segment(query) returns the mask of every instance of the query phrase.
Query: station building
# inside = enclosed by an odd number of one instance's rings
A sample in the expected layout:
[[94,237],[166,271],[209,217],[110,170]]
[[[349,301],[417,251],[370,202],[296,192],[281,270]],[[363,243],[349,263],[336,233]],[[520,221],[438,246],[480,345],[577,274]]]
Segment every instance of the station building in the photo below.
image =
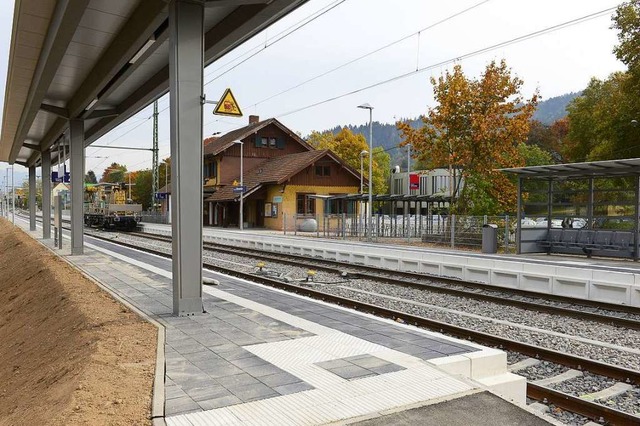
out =
[[[261,228],[282,230],[286,223],[297,218],[318,218],[326,213],[337,214],[346,213],[354,205],[338,201],[326,202],[314,196],[357,194],[360,187],[360,174],[330,150],[317,150],[275,118],[260,121],[258,116],[251,115],[247,126],[229,132],[219,137],[206,138],[203,142],[203,222],[203,226],[239,227],[239,193],[234,191],[240,184],[241,143],[242,141],[243,185],[246,189],[243,202],[244,208],[243,215],[245,228]],[[160,190],[171,193],[171,188],[164,188]]]

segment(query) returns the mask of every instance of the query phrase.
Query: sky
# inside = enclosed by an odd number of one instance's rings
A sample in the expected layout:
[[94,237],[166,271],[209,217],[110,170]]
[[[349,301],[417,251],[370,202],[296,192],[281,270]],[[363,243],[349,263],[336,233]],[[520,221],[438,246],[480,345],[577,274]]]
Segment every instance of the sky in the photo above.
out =
[[[477,78],[490,61],[503,59],[524,82],[522,93],[529,98],[537,89],[543,99],[582,90],[592,77],[605,78],[612,72],[625,69],[611,52],[617,41],[617,32],[611,28],[611,13],[514,44],[467,56],[470,53],[619,5],[621,1],[601,0],[539,0],[535,2],[518,0],[460,0],[456,1],[412,0],[310,0],[308,3],[205,69],[205,92],[208,99],[218,99],[227,87],[231,88],[244,114],[242,118],[212,116],[213,105],[205,105],[204,136],[227,132],[247,124],[249,114],[259,115],[261,119],[276,117],[288,127],[304,136],[315,130],[324,130],[340,125],[368,123],[369,112],[356,107],[364,102],[373,105],[373,121],[392,123],[401,118],[415,118],[435,106],[430,81],[459,63],[467,76]],[[98,141],[100,145],[152,147],[152,107],[149,106]],[[88,148],[86,152],[86,170],[95,170],[98,177],[111,162],[123,163],[131,170],[150,168],[151,152]],[[0,92],[3,100],[12,21],[9,14],[0,14]],[[169,155],[168,94],[159,99],[159,148],[161,159]],[[351,61],[404,38],[401,42],[347,65]],[[13,9],[13,0],[1,0],[5,10]],[[6,164],[0,164],[0,185],[4,180]],[[309,83],[304,82],[327,72]],[[15,166],[22,174],[25,169]]]

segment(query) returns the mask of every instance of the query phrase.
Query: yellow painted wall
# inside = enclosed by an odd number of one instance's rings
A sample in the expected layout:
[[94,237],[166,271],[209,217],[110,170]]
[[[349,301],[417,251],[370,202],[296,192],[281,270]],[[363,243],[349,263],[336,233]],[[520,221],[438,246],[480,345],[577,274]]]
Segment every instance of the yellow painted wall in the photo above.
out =
[[[283,218],[285,213],[287,216],[287,229],[293,229],[293,216],[296,212],[296,197],[297,193],[310,193],[319,195],[340,194],[356,194],[359,190],[358,186],[335,187],[329,186],[312,186],[286,185],[284,192],[281,193],[282,185],[272,185],[267,190],[267,196],[265,200],[266,203],[272,203],[275,196],[283,196],[283,201],[278,206],[278,218],[273,218],[265,217],[265,227],[269,229],[278,230],[283,230]],[[316,213],[321,221],[324,210],[324,200],[316,200]]]

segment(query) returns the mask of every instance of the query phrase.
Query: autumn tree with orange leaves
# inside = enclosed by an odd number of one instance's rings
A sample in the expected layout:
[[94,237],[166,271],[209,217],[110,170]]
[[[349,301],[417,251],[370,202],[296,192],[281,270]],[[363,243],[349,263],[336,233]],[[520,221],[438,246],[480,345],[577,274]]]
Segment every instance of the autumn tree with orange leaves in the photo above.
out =
[[515,184],[497,168],[524,166],[524,160],[518,149],[519,144],[526,142],[532,116],[538,101],[537,91],[527,100],[521,95],[522,82],[503,61],[497,63],[493,61],[488,64],[480,79],[467,78],[459,64],[437,79],[431,78],[437,107],[429,108],[426,116],[421,117],[424,125],[416,130],[405,123],[396,123],[404,138],[402,145],[411,144],[417,159],[432,168],[444,167],[449,169],[451,194],[455,201],[450,204],[452,212],[462,214],[492,214],[515,211],[517,197]]

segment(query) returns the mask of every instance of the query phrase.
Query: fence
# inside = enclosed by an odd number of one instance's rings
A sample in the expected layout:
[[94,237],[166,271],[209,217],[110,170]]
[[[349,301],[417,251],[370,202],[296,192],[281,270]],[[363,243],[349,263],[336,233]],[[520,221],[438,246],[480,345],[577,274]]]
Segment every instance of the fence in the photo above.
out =
[[[410,243],[420,243],[475,250],[480,250],[482,245],[482,229],[485,224],[495,224],[498,228],[498,251],[506,253],[515,252],[516,217],[507,215],[503,216],[421,215],[399,215],[393,216],[376,214],[372,217],[371,240],[378,241],[403,240]],[[283,226],[284,234],[304,235],[328,238],[365,240],[369,239],[367,217],[359,215],[339,214],[341,215],[283,215]]]
[[163,212],[156,212],[144,211],[140,213],[141,222],[149,223],[168,224],[169,220],[168,214]]

